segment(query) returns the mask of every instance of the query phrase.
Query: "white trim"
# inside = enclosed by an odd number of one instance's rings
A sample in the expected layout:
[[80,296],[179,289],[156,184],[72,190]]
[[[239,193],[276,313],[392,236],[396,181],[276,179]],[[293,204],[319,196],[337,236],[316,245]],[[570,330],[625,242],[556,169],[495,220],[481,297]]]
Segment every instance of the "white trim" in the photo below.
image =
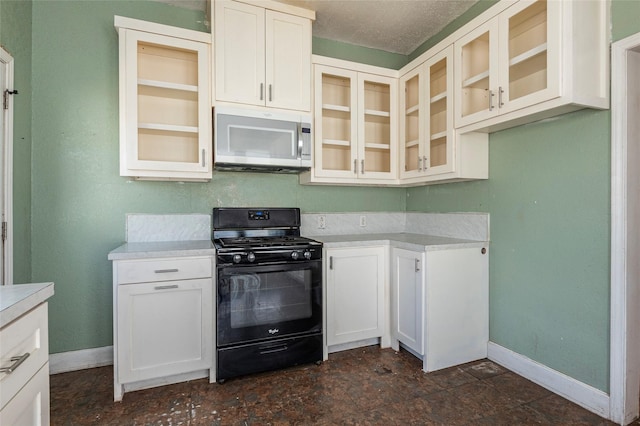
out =
[[178,27],[170,26],[131,18],[114,15],[114,27],[118,30],[122,28],[135,30],[183,39],[201,42],[211,44],[212,40],[211,34],[199,31],[186,29]]
[[267,0],[235,0],[237,1],[265,9],[271,10],[296,16],[312,20],[312,21],[316,19],[316,11],[297,6],[291,5],[277,1]]
[[[628,91],[629,78],[634,78],[636,95],[640,84],[634,72],[629,72],[632,65],[629,60],[629,52],[640,47],[640,32],[612,44],[611,168],[611,292],[610,391],[610,411],[612,420],[621,424],[627,424],[637,417],[639,411],[640,353],[636,336],[630,334],[640,323],[640,315],[635,307],[639,303],[637,275],[634,275],[638,254],[634,245],[627,240],[628,233],[633,231],[628,219],[637,216],[637,197],[630,199],[627,184],[630,178],[637,181],[638,173],[633,161],[628,161],[629,137],[629,121],[627,117],[631,114],[636,115],[640,108],[635,101],[629,100]],[[628,164],[634,167],[630,169],[626,168]],[[637,65],[633,68],[637,71]]]
[[312,57],[312,65],[321,65],[344,69],[350,71],[362,72],[397,79],[401,76],[398,71],[393,69],[366,64],[359,63],[346,60],[329,57],[313,54]]
[[596,414],[605,418],[609,418],[609,396],[604,392],[588,385],[526,357],[489,341],[488,348],[488,358],[527,379],[571,401]]
[[113,364],[113,346],[102,347],[52,354],[49,357],[49,364],[50,374],[55,374],[85,369],[104,366]]
[[[2,160],[4,163],[2,166],[3,171],[4,199],[2,204],[4,211],[0,212],[4,216],[3,220],[7,222],[7,238],[5,243],[4,264],[3,271],[5,284],[13,284],[13,128],[14,96],[8,96],[8,110],[1,110],[4,115],[4,132],[3,137],[5,142],[1,148],[3,149]],[[4,86],[9,90],[14,90],[14,58],[6,51],[0,47],[0,66],[5,67],[5,79]]]

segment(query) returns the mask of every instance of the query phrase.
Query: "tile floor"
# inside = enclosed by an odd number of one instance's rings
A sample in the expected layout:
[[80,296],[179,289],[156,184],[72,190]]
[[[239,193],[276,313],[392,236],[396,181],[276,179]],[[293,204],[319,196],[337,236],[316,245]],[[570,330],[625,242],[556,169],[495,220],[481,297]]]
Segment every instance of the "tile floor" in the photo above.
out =
[[285,425],[289,424],[350,425],[456,425],[460,424],[517,425],[543,424],[550,425],[607,425],[611,423],[488,360],[483,360],[428,374],[421,372],[421,361],[406,352],[368,347],[333,354],[321,366],[309,365],[228,380],[223,384],[209,384],[207,379],[126,393],[122,402],[113,403],[112,366],[59,374],[51,376],[51,425]]

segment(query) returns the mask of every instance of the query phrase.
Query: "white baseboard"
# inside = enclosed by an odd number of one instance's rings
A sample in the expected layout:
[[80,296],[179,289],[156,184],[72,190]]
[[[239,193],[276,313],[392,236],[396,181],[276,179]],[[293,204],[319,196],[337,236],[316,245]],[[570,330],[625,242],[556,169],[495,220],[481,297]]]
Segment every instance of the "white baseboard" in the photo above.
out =
[[54,374],[109,365],[113,365],[113,346],[102,347],[52,354],[49,357],[49,362],[50,374]]
[[523,377],[569,400],[598,415],[608,419],[610,415],[609,395],[604,392],[561,373],[522,355],[491,342],[488,345],[488,358],[493,361],[513,371]]

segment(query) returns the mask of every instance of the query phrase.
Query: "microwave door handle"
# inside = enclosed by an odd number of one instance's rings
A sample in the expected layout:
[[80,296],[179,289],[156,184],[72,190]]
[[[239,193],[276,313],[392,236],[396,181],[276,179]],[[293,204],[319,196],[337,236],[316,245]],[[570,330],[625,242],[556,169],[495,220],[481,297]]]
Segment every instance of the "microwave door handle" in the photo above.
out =
[[304,145],[302,129],[302,124],[298,122],[297,126],[298,130],[298,144],[297,155],[297,159],[302,159],[303,145]]

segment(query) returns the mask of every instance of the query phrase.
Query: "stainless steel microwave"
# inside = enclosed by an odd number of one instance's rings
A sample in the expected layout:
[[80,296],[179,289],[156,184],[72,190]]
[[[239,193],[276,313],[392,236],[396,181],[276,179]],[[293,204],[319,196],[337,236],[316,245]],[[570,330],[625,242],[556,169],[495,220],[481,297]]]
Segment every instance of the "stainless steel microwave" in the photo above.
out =
[[214,111],[214,168],[221,170],[250,171],[264,171],[297,173],[309,169],[311,165],[312,137],[310,116],[226,107],[216,107]]

